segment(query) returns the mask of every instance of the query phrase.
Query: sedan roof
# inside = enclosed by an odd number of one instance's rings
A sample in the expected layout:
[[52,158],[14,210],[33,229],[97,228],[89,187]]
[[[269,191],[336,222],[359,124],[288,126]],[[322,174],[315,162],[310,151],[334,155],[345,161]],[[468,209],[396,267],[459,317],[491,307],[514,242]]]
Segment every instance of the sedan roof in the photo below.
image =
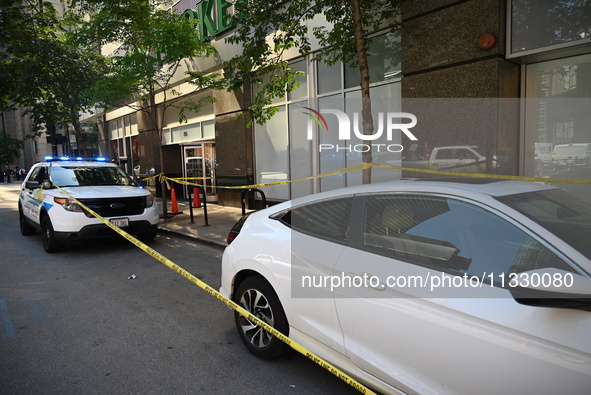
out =
[[551,189],[556,189],[556,187],[541,183],[524,181],[509,180],[480,178],[458,177],[452,178],[436,178],[408,179],[347,187],[293,199],[291,204],[300,204],[315,200],[343,196],[368,193],[399,192],[436,192],[457,194],[460,190],[469,193],[482,194],[492,196],[502,196]]

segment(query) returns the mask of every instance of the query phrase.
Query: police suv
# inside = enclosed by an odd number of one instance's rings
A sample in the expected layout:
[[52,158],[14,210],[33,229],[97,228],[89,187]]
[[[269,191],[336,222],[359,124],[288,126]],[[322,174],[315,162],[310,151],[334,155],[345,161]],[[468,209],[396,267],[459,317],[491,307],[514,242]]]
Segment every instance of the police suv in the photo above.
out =
[[109,163],[106,158],[96,158],[92,159],[63,157],[46,157],[44,162],[37,163],[30,170],[22,185],[18,204],[21,235],[32,235],[41,230],[44,249],[49,253],[62,250],[66,245],[74,242],[111,236],[115,234],[109,227],[75,202],[72,197],[107,220],[129,233],[137,235],[144,243],[155,239],[159,217],[158,206],[150,192],[140,186],[130,177],[113,163]]

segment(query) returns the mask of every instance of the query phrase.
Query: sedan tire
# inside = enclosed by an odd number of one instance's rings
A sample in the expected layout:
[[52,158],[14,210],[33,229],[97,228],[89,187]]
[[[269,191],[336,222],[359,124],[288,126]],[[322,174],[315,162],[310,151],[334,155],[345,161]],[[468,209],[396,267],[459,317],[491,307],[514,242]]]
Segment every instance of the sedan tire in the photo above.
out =
[[[278,297],[269,283],[263,278],[259,276],[254,276],[248,278],[241,283],[234,297],[234,301],[249,312],[267,323],[287,336],[289,327],[288,322]],[[238,331],[243,342],[249,350],[258,357],[266,359],[273,359],[287,352],[289,348],[286,344],[249,320],[237,312],[235,312],[235,320]]]

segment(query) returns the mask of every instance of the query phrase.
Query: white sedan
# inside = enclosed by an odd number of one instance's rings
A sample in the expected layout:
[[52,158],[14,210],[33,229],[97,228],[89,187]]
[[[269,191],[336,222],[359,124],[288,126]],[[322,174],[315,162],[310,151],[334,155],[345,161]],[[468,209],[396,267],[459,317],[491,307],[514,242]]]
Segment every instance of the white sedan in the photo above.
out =
[[[235,226],[223,256],[221,292],[296,341],[374,389],[386,393],[455,394],[494,393],[543,394],[590,394],[591,378],[591,203],[556,187],[535,183],[477,179],[439,180],[431,179],[393,182],[352,187],[304,197],[256,212]],[[273,358],[287,351],[285,345],[237,313],[235,319],[241,338],[250,351],[262,358]]]

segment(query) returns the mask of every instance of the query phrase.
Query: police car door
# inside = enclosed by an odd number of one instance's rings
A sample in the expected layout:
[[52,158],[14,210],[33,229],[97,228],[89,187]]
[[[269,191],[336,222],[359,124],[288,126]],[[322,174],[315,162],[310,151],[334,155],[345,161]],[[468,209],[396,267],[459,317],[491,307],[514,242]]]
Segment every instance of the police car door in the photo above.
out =
[[28,176],[22,186],[21,193],[21,201],[24,215],[35,223],[39,223],[39,218],[40,208],[42,204],[42,199],[40,195],[43,181],[48,180],[48,168],[47,164],[41,164],[35,167],[29,172]]

